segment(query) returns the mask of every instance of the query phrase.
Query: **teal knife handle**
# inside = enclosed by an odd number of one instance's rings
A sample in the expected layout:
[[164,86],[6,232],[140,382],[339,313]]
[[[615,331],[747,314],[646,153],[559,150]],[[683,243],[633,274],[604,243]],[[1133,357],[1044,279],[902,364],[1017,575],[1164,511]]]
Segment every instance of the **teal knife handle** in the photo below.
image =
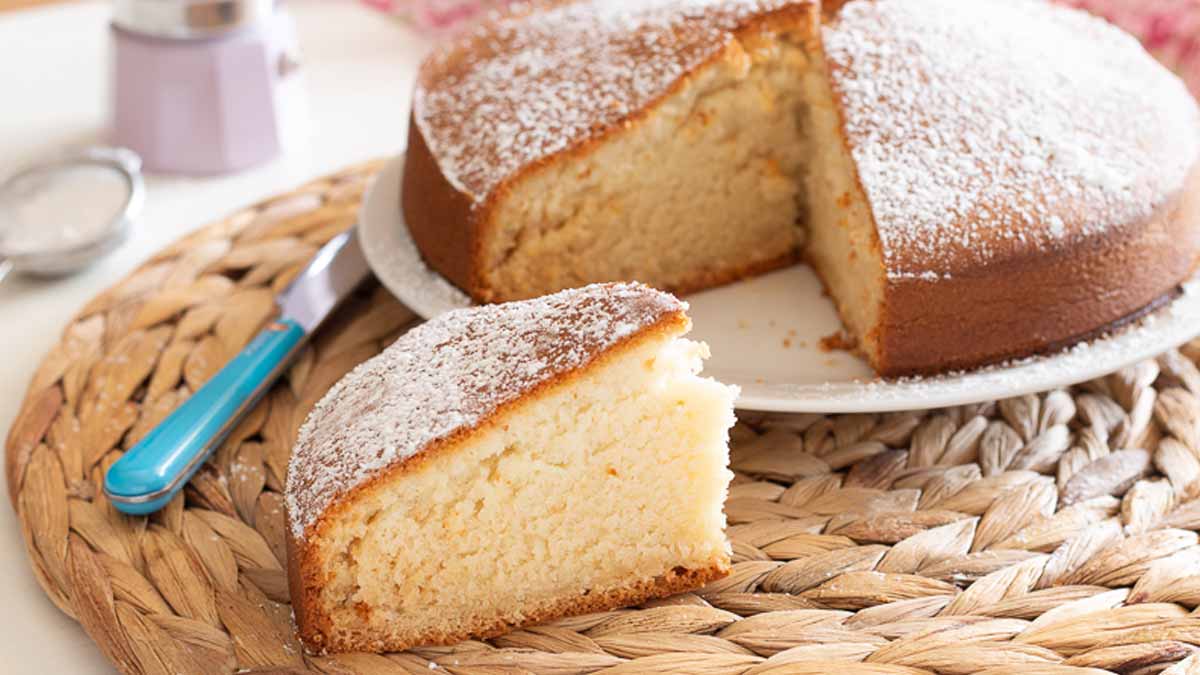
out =
[[105,491],[116,508],[125,513],[142,516],[159,510],[181,489],[244,415],[265,393],[298,351],[306,336],[304,329],[295,321],[284,319],[275,322],[261,332],[231,361],[111,467],[105,477]]

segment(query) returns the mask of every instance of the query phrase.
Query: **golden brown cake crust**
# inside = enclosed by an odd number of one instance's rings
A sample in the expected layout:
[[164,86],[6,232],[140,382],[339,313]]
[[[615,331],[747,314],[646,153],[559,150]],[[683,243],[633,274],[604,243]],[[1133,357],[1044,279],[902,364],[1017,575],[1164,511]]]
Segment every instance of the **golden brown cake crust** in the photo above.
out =
[[[568,48],[590,56],[605,48],[605,55],[650,70],[649,77],[633,78],[620,67],[578,72],[549,70],[530,84],[534,94],[506,101],[460,84],[477,65],[506,50],[527,49],[516,19],[543,8],[567,8],[576,5],[589,11],[603,11],[603,1],[529,3],[509,16],[439,50],[422,65],[415,90],[402,183],[401,208],[411,236],[428,265],[481,303],[510,300],[487,286],[480,272],[485,240],[495,229],[496,206],[515,185],[550,164],[583,154],[651,114],[658,104],[685,86],[690,75],[723,58],[725,46],[738,35],[776,27],[808,27],[813,34],[816,0],[712,0],[703,6],[692,2],[686,18],[675,0],[649,0],[645,5],[662,11],[644,11],[625,32],[572,32],[570,45],[538,44],[539,49]],[[664,291],[683,294],[727,283],[783,267],[797,260],[793,255],[765,262],[708,271]],[[576,77],[578,87],[568,100],[542,100],[553,90]],[[570,119],[558,118],[545,110],[574,110]],[[513,106],[533,100],[541,105],[514,112]],[[494,133],[494,126],[504,126],[507,137]],[[576,59],[583,66],[597,59]],[[430,103],[444,98],[441,107]]]
[[892,283],[888,289],[875,369],[885,376],[925,374],[972,368],[1059,349],[1103,334],[1131,322],[1174,298],[1180,291],[1180,283],[1195,274],[1200,243],[1200,208],[1194,195],[1200,190],[1200,172],[1194,172],[1183,191],[1176,195],[1147,222],[1129,223],[1101,241],[1089,242],[1066,251],[1014,260],[1007,267],[972,276],[962,275],[932,282],[913,278]]
[[[1187,90],[1131,37],[1090,16],[1037,1],[958,3],[953,0],[859,0],[846,4],[822,33],[845,140],[856,163],[859,183],[873,211],[887,281],[871,365],[884,376],[934,373],[975,367],[1060,348],[1126,323],[1177,293],[1179,284],[1193,275],[1200,252],[1200,213],[1195,203],[1200,155],[1200,116]],[[1030,46],[1015,51],[1004,46],[1005,35],[1023,34]],[[981,87],[979,73],[991,74]]]
[[408,140],[402,184],[402,207],[410,233],[427,264],[455,285],[467,292],[478,300],[482,299],[481,284],[475,262],[481,258],[481,248],[478,233],[477,211],[468,195],[454,188],[439,169],[437,161],[429,150],[414,111],[409,124]]
[[[406,474],[421,471],[432,458],[488,432],[502,418],[558,388],[571,385],[589,371],[594,370],[649,341],[682,334],[690,327],[684,304],[666,294],[635,284],[603,284],[565,292],[530,302],[569,305],[592,326],[602,327],[592,338],[578,338],[569,346],[579,358],[549,354],[551,366],[515,387],[497,372],[494,379],[506,389],[493,395],[481,406],[471,406],[464,422],[420,442],[416,447],[405,447],[405,440],[383,439],[383,444],[396,448],[395,457],[376,468],[363,470],[361,463],[375,452],[356,443],[349,444],[314,433],[338,428],[340,422],[329,417],[330,411],[343,410],[360,419],[362,411],[346,405],[338,389],[377,387],[371,372],[401,370],[396,379],[409,380],[411,373],[403,372],[403,363],[364,363],[319,402],[300,432],[288,471],[287,500],[288,581],[293,609],[301,639],[313,651],[378,650],[395,650],[426,643],[449,643],[477,634],[499,634],[513,626],[500,620],[479,625],[479,631],[429,636],[403,644],[337,640],[330,617],[322,612],[318,597],[326,582],[319,564],[318,546],[348,506],[378,490],[391,489],[392,482]],[[539,610],[536,623],[560,616],[632,604],[695,587],[728,574],[728,560],[707,568],[683,571],[658,580],[640,580],[630,586],[608,589]],[[457,341],[477,339],[478,326],[462,326],[452,320]],[[539,347],[557,348],[549,340],[532,338],[533,351],[541,353]],[[513,371],[525,370],[522,363],[504,358],[504,366]],[[499,313],[512,304],[464,311]],[[570,330],[574,334],[590,332],[577,323]],[[417,336],[420,346],[431,342],[430,337]],[[388,350],[407,350],[401,341]],[[453,412],[441,411],[432,414],[439,419]],[[448,387],[456,377],[450,374],[444,378]],[[571,317],[561,317],[562,325],[571,325]],[[387,398],[386,393],[375,389],[376,398]],[[540,319],[554,329],[552,317]],[[626,327],[616,331],[612,323],[625,323]],[[314,472],[329,480],[314,480]],[[357,418],[354,423],[371,425]]]

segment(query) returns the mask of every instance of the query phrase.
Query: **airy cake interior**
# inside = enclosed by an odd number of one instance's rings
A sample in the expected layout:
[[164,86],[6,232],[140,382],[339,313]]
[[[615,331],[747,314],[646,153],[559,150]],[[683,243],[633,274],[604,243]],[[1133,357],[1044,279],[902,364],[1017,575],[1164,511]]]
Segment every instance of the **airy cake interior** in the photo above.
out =
[[840,139],[840,124],[820,47],[798,30],[748,34],[730,43],[721,59],[681,82],[680,87],[625,130],[595,147],[536,171],[520,183],[495,218],[499,226],[483,245],[483,279],[506,300],[534,297],[551,288],[570,288],[597,281],[635,279],[666,290],[688,292],[785,265],[801,254],[814,266],[841,310],[844,321],[870,355],[885,277],[873,224],[850,157]]
[[878,236],[868,202],[859,182],[855,165],[841,137],[841,119],[831,90],[825,58],[815,58],[800,80],[804,90],[804,105],[799,114],[803,121],[808,161],[803,191],[804,207],[801,216],[807,235],[802,254],[823,281],[852,337],[858,341],[859,348],[879,371],[878,327],[886,278]]
[[319,602],[332,616],[332,643],[356,635],[388,650],[451,640],[467,632],[498,632],[506,626],[574,610],[586,611],[590,599],[608,599],[611,607],[682,589],[669,587],[671,580],[703,581],[721,574],[729,565],[722,507],[730,476],[727,466],[727,433],[733,422],[733,389],[698,375],[705,346],[664,334],[656,336],[511,409],[464,440],[435,451],[398,476],[377,483],[336,520],[340,524],[321,538],[320,567],[333,575],[323,586]]

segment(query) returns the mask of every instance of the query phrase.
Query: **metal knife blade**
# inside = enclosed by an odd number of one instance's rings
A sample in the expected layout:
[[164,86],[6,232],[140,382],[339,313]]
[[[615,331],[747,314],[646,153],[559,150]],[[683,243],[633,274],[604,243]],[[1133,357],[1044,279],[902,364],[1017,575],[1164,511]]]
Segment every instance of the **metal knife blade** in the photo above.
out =
[[316,255],[309,264],[278,297],[277,302],[281,309],[281,319],[291,319],[300,324],[307,333],[312,333],[343,299],[371,274],[360,244],[356,226],[328,241]]

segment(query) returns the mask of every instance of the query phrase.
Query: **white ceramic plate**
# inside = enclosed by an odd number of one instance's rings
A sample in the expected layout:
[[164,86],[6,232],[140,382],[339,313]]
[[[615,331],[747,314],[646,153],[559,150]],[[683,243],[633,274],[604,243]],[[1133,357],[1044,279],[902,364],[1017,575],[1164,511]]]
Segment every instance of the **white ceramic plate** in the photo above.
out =
[[[787,412],[869,412],[932,408],[998,399],[1066,386],[1098,377],[1175,347],[1200,334],[1200,281],[1190,281],[1177,301],[1115,334],[1054,354],[970,372],[923,378],[879,380],[863,360],[847,352],[821,350],[820,339],[842,329],[834,308],[809,268],[799,266],[687,297],[694,326],[691,338],[707,342],[713,351],[704,373],[740,388],[739,409]],[[382,284],[413,310],[426,318],[470,304],[469,298],[424,265],[404,225],[399,206],[401,157],[384,168],[366,195],[360,217],[361,236],[368,261]]]

